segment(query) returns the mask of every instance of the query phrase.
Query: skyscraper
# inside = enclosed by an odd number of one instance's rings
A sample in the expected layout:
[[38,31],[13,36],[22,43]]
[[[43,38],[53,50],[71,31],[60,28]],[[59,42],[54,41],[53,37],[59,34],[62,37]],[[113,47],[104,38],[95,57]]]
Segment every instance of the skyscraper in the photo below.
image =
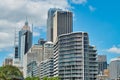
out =
[[104,70],[107,69],[107,62],[106,55],[98,55],[97,59],[98,61],[98,74],[101,74],[102,71],[102,74]]
[[56,8],[50,8],[48,12],[47,27],[47,41],[51,41],[54,42],[55,41],[57,36],[61,34],[69,33],[73,31],[72,26],[73,28],[73,16],[72,12],[68,11],[63,11],[62,9]]
[[69,33],[60,35],[58,36],[58,40],[55,42],[54,47],[54,76],[58,76],[62,79],[60,80],[96,80],[97,70],[97,66],[96,55],[97,55],[95,47],[89,45],[89,38],[87,33],[85,32],[72,32],[74,33]]
[[18,51],[21,64],[22,66],[23,64],[23,58],[24,54],[26,54],[31,47],[32,45],[32,33],[29,26],[28,27],[28,22],[26,21],[24,26],[23,27],[19,32],[19,42]]
[[73,16],[72,12],[68,11],[56,11],[53,16],[53,42],[55,42],[57,37],[62,34],[71,33],[73,30]]
[[53,16],[55,12],[60,10],[62,9],[56,8],[50,8],[48,12],[47,27],[47,41],[52,41],[53,43]]

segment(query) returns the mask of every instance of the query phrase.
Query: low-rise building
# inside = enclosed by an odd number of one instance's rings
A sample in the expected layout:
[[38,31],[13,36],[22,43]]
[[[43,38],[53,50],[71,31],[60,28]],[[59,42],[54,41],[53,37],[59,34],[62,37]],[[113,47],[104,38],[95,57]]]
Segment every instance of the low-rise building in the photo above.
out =
[[13,58],[5,58],[4,63],[3,61],[3,66],[8,65],[13,65]]
[[32,76],[37,77],[39,76],[38,63],[35,61],[33,61],[28,64],[27,65],[27,76],[29,76],[34,77]]
[[49,77],[53,77],[53,58],[49,58],[49,59],[42,61],[39,66],[40,68],[39,67],[40,71],[40,78],[42,78],[46,76]]

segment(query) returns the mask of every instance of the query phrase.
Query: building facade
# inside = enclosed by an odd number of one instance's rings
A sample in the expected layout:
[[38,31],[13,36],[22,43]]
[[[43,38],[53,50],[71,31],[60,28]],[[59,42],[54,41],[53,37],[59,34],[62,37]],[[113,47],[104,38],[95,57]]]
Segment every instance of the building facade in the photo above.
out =
[[49,59],[42,61],[39,66],[40,73],[40,77],[42,80],[42,78],[47,76],[48,77],[53,77],[53,58],[49,58]]
[[39,77],[39,71],[38,67],[39,67],[37,62],[35,61],[33,61],[27,64],[27,76],[32,77]]
[[98,74],[99,74],[103,73],[106,68],[107,70],[107,60],[106,55],[98,55],[97,59],[98,63]]
[[97,51],[95,46],[89,46],[89,80],[97,80],[98,70],[97,56]]
[[[29,66],[30,68],[32,65],[30,64],[34,64],[33,61],[37,62],[36,63],[36,65],[38,65],[42,62],[47,60],[53,58],[53,43],[50,41],[47,42],[42,39],[41,38],[38,42],[38,44],[33,45],[29,50],[27,53],[27,54],[24,55],[24,61],[23,65],[24,63],[23,67],[24,73],[24,77],[31,76],[30,72],[31,74],[31,72],[30,70],[32,69],[31,67],[30,69],[29,71]],[[40,67],[39,69],[40,66],[37,68],[39,68],[38,71],[39,77],[40,75]],[[37,67],[35,68],[34,66],[34,71]],[[33,74],[33,72],[32,75],[36,75],[37,74]],[[41,65],[43,64],[40,65],[43,66],[45,64]]]
[[57,11],[54,13],[53,20],[53,42],[55,42],[57,37],[62,34],[64,34],[71,33],[73,30],[73,13],[69,11]]
[[53,43],[53,16],[55,12],[60,10],[62,9],[56,8],[50,8],[48,12],[47,25],[47,41],[52,41]]
[[[37,62],[38,63],[42,61],[43,61],[43,57],[44,47],[41,45],[35,44],[37,45],[33,45],[27,53],[27,54],[24,55],[24,60],[22,61],[24,61],[23,65],[24,77],[30,76],[30,73],[28,67],[29,67],[33,66],[30,64],[37,64],[38,66]],[[34,63],[35,61],[36,63]],[[30,69],[32,69],[31,67]],[[33,63],[33,61],[34,61],[34,62]]]
[[38,41],[38,45],[42,45],[43,46],[46,41],[42,38],[41,37]]
[[23,27],[19,32],[19,42],[18,46],[19,44],[18,49],[18,55],[20,59],[21,65],[22,67],[23,65],[23,57],[28,51],[31,47],[32,45],[32,33],[29,26],[28,27],[28,22],[26,21],[24,26]]
[[18,39],[19,41],[18,37],[19,37],[18,31],[19,33],[19,28],[17,27],[15,27],[15,31],[14,40],[14,59],[19,59],[20,55],[19,57],[18,50]]
[[16,45],[15,48],[15,59],[18,59],[20,57],[18,53],[18,45]]
[[[54,47],[54,76],[58,76],[62,79],[60,80],[95,80],[95,76],[92,75],[97,74],[96,67],[97,63],[96,62],[96,49],[92,48],[89,49],[89,38],[87,33],[85,32],[77,32],[73,33],[63,34],[58,37],[58,41],[55,42]],[[92,61],[95,64],[91,64]],[[93,65],[92,67],[88,65]],[[89,76],[91,75],[93,77]],[[91,58],[88,57],[90,56]],[[95,67],[95,70],[92,69],[94,69]],[[89,72],[92,71],[91,73]],[[93,55],[95,56],[92,56]],[[92,58],[94,59],[91,59]]]
[[5,58],[5,61],[3,62],[3,66],[8,65],[13,65],[13,58]]
[[53,43],[50,41],[49,41],[45,43],[44,46],[44,60],[46,60],[50,58],[53,58]]
[[120,57],[116,58],[115,58],[111,60],[109,66],[110,78],[112,80],[119,80],[120,76]]

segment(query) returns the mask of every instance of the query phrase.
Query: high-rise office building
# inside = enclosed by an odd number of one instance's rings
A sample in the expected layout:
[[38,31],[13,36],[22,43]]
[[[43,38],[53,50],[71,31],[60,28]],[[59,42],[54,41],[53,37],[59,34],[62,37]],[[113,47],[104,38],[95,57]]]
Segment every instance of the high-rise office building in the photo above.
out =
[[57,36],[61,34],[64,34],[69,33],[73,31],[72,26],[73,28],[73,16],[72,12],[68,11],[63,11],[62,9],[56,8],[50,8],[48,12],[47,27],[47,41],[51,41],[54,42],[55,41]]
[[113,80],[120,80],[119,77],[120,79],[120,57],[116,58],[115,58],[110,61],[109,68],[110,79]]
[[32,45],[32,33],[29,26],[28,27],[28,22],[26,21],[24,26],[23,27],[19,32],[19,42],[18,46],[19,44],[18,49],[18,54],[20,59],[21,65],[22,67],[23,65],[23,58],[24,54],[26,54],[31,47]]
[[55,12],[60,10],[62,9],[56,8],[50,8],[48,12],[47,25],[47,41],[52,41],[53,43],[53,17]]
[[97,70],[96,52],[96,50],[94,47],[90,46],[89,45],[89,41],[88,34],[85,32],[75,32],[73,33],[63,34],[58,36],[58,40],[55,42],[54,47],[54,76],[58,76],[62,79],[60,80],[96,80]]
[[57,11],[54,13],[53,20],[53,42],[55,42],[57,37],[62,34],[64,34],[71,33],[73,30],[73,13],[69,11]]
[[98,74],[99,74],[103,73],[106,68],[107,70],[107,60],[106,55],[98,55],[97,59],[98,63]]
[[13,65],[19,68],[20,71],[23,72],[23,67],[21,66],[20,55],[18,49],[19,51],[19,28],[17,26],[15,29],[15,33],[14,46],[14,54]]

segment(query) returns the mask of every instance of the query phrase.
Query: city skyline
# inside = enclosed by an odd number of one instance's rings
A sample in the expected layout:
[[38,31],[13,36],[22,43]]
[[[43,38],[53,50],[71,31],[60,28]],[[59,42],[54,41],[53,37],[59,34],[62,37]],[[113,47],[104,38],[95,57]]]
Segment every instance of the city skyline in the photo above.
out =
[[[120,2],[118,1],[112,3],[112,1],[107,2],[108,0],[105,1],[105,2],[102,0],[95,1],[79,0],[73,0],[67,1],[69,0],[63,0],[60,2],[57,0],[52,1],[54,0],[36,1],[30,0],[32,1],[26,1],[22,0],[17,2],[17,3],[13,0],[11,0],[11,3],[7,2],[7,0],[4,0],[3,3],[0,3],[0,11],[4,13],[0,13],[1,14],[0,21],[0,35],[2,35],[0,41],[1,46],[0,47],[0,65],[2,65],[3,60],[8,56],[9,56],[14,53],[14,48],[13,50],[14,44],[14,32],[15,26],[22,27],[24,24],[25,20],[25,16],[28,16],[28,20],[30,24],[31,28],[33,23],[34,28],[33,31],[34,29],[33,36],[34,34],[33,44],[35,44],[38,40],[41,37],[46,39],[46,30],[47,12],[49,8],[52,8],[56,7],[58,8],[67,9],[73,12],[74,16],[73,25],[73,31],[83,31],[88,32],[90,39],[90,44],[94,44],[97,48],[98,52],[98,54],[103,54],[107,55],[107,61],[109,62],[111,58],[113,58],[119,56],[120,56],[120,40],[119,36],[120,30],[119,24],[120,25],[119,21],[120,21],[119,11],[118,11],[120,8],[118,3]],[[4,4],[8,4],[7,5],[5,8]],[[43,5],[48,5],[47,8]],[[23,9],[22,11],[22,7],[26,7]],[[41,9],[40,10],[40,11],[37,10]],[[110,6],[113,5],[115,6]],[[40,7],[42,6],[43,8]],[[33,11],[30,10],[32,9]]]

